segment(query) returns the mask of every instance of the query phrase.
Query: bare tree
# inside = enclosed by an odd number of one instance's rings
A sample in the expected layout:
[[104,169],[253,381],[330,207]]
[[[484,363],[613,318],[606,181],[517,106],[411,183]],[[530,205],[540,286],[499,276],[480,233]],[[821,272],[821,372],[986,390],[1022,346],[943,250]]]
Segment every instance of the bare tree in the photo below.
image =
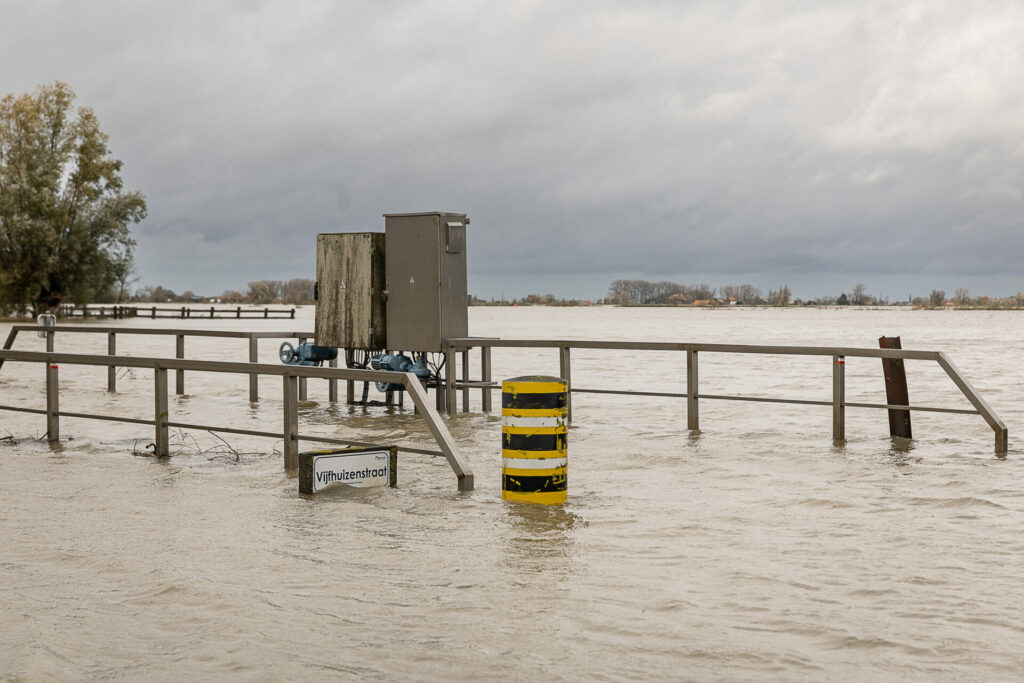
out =
[[929,298],[929,302],[932,307],[939,307],[943,306],[946,300],[945,290],[935,290],[933,289],[930,294]]
[[860,306],[866,304],[866,286],[862,283],[857,283],[853,289],[850,298],[850,303],[853,305]]

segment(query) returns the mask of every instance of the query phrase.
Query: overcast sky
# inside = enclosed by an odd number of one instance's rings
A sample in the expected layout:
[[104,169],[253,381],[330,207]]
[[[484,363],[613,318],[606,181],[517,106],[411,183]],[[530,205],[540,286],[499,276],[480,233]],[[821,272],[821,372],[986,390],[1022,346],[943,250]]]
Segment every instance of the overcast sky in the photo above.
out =
[[439,209],[469,213],[469,289],[482,297],[535,292],[589,298],[604,296],[610,281],[621,277],[774,287],[787,282],[796,295],[838,294],[863,281],[869,293],[898,299],[967,285],[974,294],[1006,295],[1024,288],[1024,2],[595,2],[223,2],[57,2],[0,0],[0,94],[29,92],[39,84],[65,80],[99,116],[129,187],[146,195],[150,216],[136,228],[137,267],[143,283],[206,294],[244,288],[248,280],[313,277],[318,232],[383,230],[382,213]]

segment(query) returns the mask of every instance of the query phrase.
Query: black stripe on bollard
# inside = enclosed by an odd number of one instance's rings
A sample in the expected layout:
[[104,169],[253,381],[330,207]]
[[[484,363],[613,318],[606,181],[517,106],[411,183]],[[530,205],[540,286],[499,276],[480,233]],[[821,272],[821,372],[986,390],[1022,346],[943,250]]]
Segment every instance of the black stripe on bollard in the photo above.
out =
[[565,433],[551,434],[529,434],[503,433],[503,449],[530,451],[552,451],[565,450],[567,446],[567,438]]
[[519,493],[538,493],[561,492],[567,490],[567,476],[563,475],[543,476],[523,476],[503,474],[503,491]]
[[514,393],[502,392],[502,408],[527,409],[557,409],[566,407],[566,391],[547,393]]

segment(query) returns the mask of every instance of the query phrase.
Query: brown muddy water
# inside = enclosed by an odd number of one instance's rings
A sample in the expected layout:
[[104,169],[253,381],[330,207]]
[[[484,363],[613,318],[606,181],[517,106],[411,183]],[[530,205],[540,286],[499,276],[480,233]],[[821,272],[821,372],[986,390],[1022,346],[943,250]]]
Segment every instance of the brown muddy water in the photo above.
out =
[[[281,468],[280,444],[268,439],[172,431],[172,458],[131,455],[153,439],[150,428],[64,417],[57,449],[35,439],[46,431],[43,416],[0,411],[0,678],[30,680],[495,680],[1019,680],[1024,662],[1024,408],[1024,313],[885,310],[709,310],[598,308],[473,308],[470,333],[481,336],[876,346],[879,335],[901,335],[904,348],[946,351],[1008,425],[1011,451],[995,458],[992,432],[979,416],[914,413],[915,442],[893,446],[883,410],[847,409],[847,445],[832,445],[830,408],[703,400],[700,434],[687,434],[684,400],[578,394],[569,436],[569,503],[554,509],[501,502],[499,414],[483,415],[475,392],[470,412],[447,421],[476,474],[476,490],[461,495],[443,458],[401,454],[397,489],[336,489],[304,498]],[[830,400],[830,358],[704,355],[701,361],[701,392]],[[281,429],[280,379],[263,378],[261,401],[249,404],[245,377],[187,374],[185,396],[170,396],[172,420],[259,429]],[[300,432],[432,447],[427,431],[410,409],[329,405],[325,382],[312,382],[300,412]],[[682,353],[578,351],[572,355],[575,386],[682,392],[686,363]],[[107,394],[105,368],[61,367],[61,410],[152,417],[152,374],[122,369],[117,394]],[[937,365],[908,362],[911,401],[925,406],[970,407]],[[0,404],[44,407],[43,367],[8,363],[0,372]],[[495,350],[494,378],[559,371],[556,351]],[[885,402],[879,360],[850,358],[847,365],[848,401]],[[311,330],[312,310],[306,308],[296,321],[184,321],[196,329]],[[246,360],[246,342],[188,340],[187,357]],[[129,356],[174,356],[174,338],[121,336],[118,349]],[[56,350],[105,354],[106,335],[63,335]],[[43,350],[43,340],[25,336],[15,350]],[[262,342],[261,359],[276,363],[276,342]],[[182,321],[138,321],[131,326],[167,327]]]

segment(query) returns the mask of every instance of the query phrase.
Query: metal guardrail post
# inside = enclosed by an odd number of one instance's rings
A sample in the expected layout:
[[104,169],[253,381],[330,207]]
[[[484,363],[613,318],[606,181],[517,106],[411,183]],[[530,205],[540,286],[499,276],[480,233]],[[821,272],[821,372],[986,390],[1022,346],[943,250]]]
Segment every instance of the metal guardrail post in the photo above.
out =
[[297,377],[293,375],[285,375],[282,377],[283,383],[284,406],[283,423],[283,453],[284,467],[286,471],[298,470],[298,443],[296,438],[298,430],[297,405]]
[[46,413],[47,435],[49,443],[58,443],[60,434],[59,425],[59,385],[58,364],[52,361],[47,361],[46,368]]
[[[462,381],[465,383],[469,381],[470,373],[469,350],[468,348],[461,351],[461,371]],[[470,391],[468,385],[462,389],[462,411],[467,414],[470,410],[469,401],[469,397]]]
[[571,370],[570,346],[559,346],[560,376],[566,383],[566,422],[572,422],[572,393]]
[[[337,403],[338,399],[338,379],[328,379],[328,399],[330,403]],[[338,360],[336,358],[329,361],[329,367],[334,368],[338,368]]]
[[[184,337],[183,333],[176,335],[176,359],[184,359],[185,356]],[[184,395],[184,370],[178,369],[175,374],[176,376],[176,395]]]
[[445,399],[444,403],[446,412],[450,415],[455,415],[457,411],[456,401],[455,380],[456,375],[455,366],[455,351],[451,346],[446,344],[444,347],[445,361],[445,384],[444,395]]
[[699,430],[698,378],[698,352],[695,350],[687,350],[687,422],[689,431]]
[[845,355],[833,355],[833,439],[835,443],[845,443],[845,433]]
[[[298,401],[307,401],[307,378],[301,376],[298,380]],[[304,344],[308,339],[304,337],[299,337],[298,340],[299,345]]]
[[[492,375],[491,368],[491,347],[485,345],[481,347],[481,367],[482,381],[490,384]],[[491,387],[485,386],[481,388],[482,398],[482,411],[491,413],[492,407]]]
[[154,372],[154,392],[155,396],[154,415],[155,436],[154,443],[154,456],[169,456],[169,443],[167,422],[169,421],[168,394],[168,383],[167,368],[155,367]]
[[[258,394],[258,385],[259,383],[258,374],[255,372],[249,375],[249,398],[250,402],[257,402],[259,397]],[[258,338],[249,336],[249,363],[258,363]]]
[[[116,366],[110,365],[107,370],[107,392],[116,392]],[[116,335],[113,331],[108,334],[108,356],[116,356]]]
[[53,352],[55,343],[55,331],[46,331],[46,352]]
[[[355,382],[352,380],[346,380],[346,401],[347,405],[352,405],[355,401]],[[353,349],[345,349],[346,368],[351,368],[355,361]]]

